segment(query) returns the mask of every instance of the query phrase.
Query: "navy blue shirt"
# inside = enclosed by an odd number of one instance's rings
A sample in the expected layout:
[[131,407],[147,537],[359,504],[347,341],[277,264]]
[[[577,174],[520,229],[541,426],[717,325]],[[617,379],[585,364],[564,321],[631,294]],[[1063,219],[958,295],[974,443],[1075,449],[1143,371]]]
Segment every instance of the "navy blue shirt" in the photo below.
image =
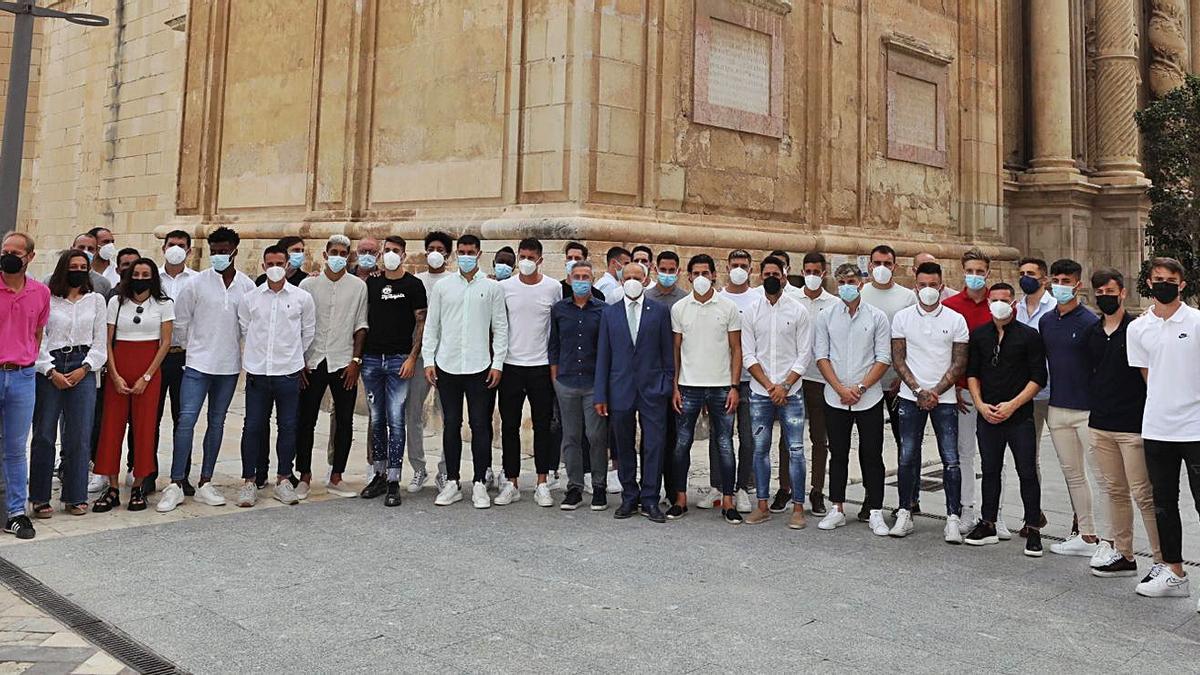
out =
[[1064,315],[1055,309],[1043,315],[1039,321],[1039,329],[1045,348],[1051,386],[1049,405],[1074,410],[1089,411],[1092,368],[1089,349],[1089,338],[1092,328],[1100,319],[1081,304]]
[[557,367],[557,381],[569,388],[591,390],[594,385],[598,341],[602,311],[607,304],[593,296],[583,308],[578,307],[572,299],[559,300],[552,308],[548,352],[549,364]]

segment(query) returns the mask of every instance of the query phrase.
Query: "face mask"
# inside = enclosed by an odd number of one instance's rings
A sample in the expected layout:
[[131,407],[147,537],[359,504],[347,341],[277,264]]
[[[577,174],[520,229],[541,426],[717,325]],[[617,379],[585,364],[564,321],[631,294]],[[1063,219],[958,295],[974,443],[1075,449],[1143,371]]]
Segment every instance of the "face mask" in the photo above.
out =
[[882,265],[874,267],[871,273],[874,281],[879,284],[884,285],[888,284],[891,280],[893,276],[892,270]]
[[458,264],[460,272],[467,274],[473,273],[477,266],[477,256],[469,255],[460,255],[458,258]]
[[860,295],[860,290],[855,284],[843,284],[838,287],[839,296],[845,303],[851,303],[858,299]]
[[432,251],[427,254],[427,264],[430,269],[440,269],[445,263],[445,256],[440,252],[436,251]]
[[116,258],[117,249],[113,243],[108,243],[99,248],[99,255],[103,260],[111,262]]
[[0,255],[0,270],[7,274],[17,274],[22,270],[23,264],[22,259],[18,256],[11,253]]
[[565,264],[565,276],[569,278],[572,271],[574,267],[578,261],[572,260],[568,260]]
[[1042,286],[1041,282],[1036,278],[1027,276],[1022,276],[1019,280],[1019,285],[1024,294],[1031,295],[1037,292]]
[[376,268],[377,264],[377,257],[371,253],[358,254],[358,264],[360,268],[367,270],[372,270]]
[[183,263],[187,256],[187,251],[183,248],[179,246],[171,246],[166,249],[165,254],[165,259],[168,264],[177,265]]
[[918,298],[923,305],[930,306],[936,305],[940,299],[940,292],[937,288],[929,287],[924,287],[918,290]]
[[1111,295],[1101,295],[1096,297],[1096,303],[1098,308],[1106,315],[1110,316],[1116,313],[1119,309],[1121,305],[1120,297]]
[[577,297],[582,297],[588,295],[591,291],[592,285],[590,281],[582,280],[571,280],[571,286],[573,295]]
[[495,275],[498,280],[504,280],[512,277],[513,269],[510,265],[502,263],[498,263],[494,265],[495,271]]
[[393,251],[386,251],[383,256],[383,265],[386,271],[394,271],[399,268],[403,261],[401,255]]
[[732,268],[729,274],[730,282],[734,285],[741,285],[747,283],[749,276],[749,272],[742,268]]
[[640,280],[634,279],[628,279],[623,284],[623,288],[625,295],[631,299],[636,300],[642,296],[644,288]]
[[1073,286],[1062,285],[1058,284],[1053,284],[1051,288],[1052,295],[1059,304],[1069,304],[1075,296],[1075,290]]
[[288,257],[288,265],[295,269],[299,269],[305,264],[305,256],[304,252],[291,252]]
[[332,272],[339,273],[343,271],[347,264],[347,258],[340,256],[329,256],[327,259],[327,265]]
[[226,254],[212,254],[210,257],[210,261],[213,268],[218,273],[223,272],[231,265],[231,256]]
[[78,288],[84,285],[87,281],[89,277],[89,271],[67,271],[67,282],[69,287],[74,288]]
[[521,275],[526,276],[532,276],[537,270],[537,264],[535,261],[527,259],[523,259],[518,262],[517,267]]
[[93,263],[95,255],[93,252],[84,250],[86,251],[83,251],[87,258],[90,266]]
[[815,291],[822,287],[823,278],[821,276],[813,275],[805,275],[804,282],[807,289],[811,291]]
[[678,278],[678,274],[668,274],[660,272],[657,277],[660,284],[665,287],[670,288],[676,284]]
[[623,277],[623,266],[622,268],[618,268],[616,272],[615,277],[617,281],[622,281]]
[[986,278],[984,275],[968,274],[965,277],[965,285],[970,290],[980,290],[985,286]]
[[1004,321],[1011,317],[1013,312],[1012,306],[1008,303],[1000,301],[994,301],[989,304],[990,311],[995,320]]
[[1173,302],[1178,298],[1179,292],[1179,285],[1171,282],[1162,281],[1160,282],[1155,282],[1151,284],[1152,294],[1156,301],[1165,304],[1169,304]]
[[268,280],[273,283],[279,283],[286,277],[286,268],[281,266],[275,266],[266,269],[265,273]]
[[777,277],[765,277],[763,280],[763,290],[769,295],[778,295],[782,290],[782,282]]
[[151,279],[130,279],[130,287],[134,294],[141,294],[150,290],[151,284]]
[[692,282],[693,289],[697,295],[702,296],[708,294],[712,287],[712,282],[708,278],[701,276],[697,276]]

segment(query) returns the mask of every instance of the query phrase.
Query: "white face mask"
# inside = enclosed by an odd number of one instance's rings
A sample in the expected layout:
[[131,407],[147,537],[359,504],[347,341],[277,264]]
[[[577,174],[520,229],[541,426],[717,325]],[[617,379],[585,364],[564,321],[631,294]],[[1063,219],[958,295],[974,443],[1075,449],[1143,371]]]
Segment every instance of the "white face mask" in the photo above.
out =
[[923,305],[930,306],[937,304],[940,299],[940,292],[938,289],[931,287],[924,287],[918,290],[918,298]]
[[399,268],[403,261],[401,256],[394,251],[388,251],[384,253],[382,260],[384,267],[387,271],[394,271]]
[[693,289],[697,295],[704,296],[712,289],[712,282],[707,277],[699,276],[692,281]]
[[805,286],[811,291],[815,291],[822,287],[823,278],[821,276],[813,275],[805,275],[804,280]]
[[114,244],[110,242],[100,247],[98,254],[103,260],[111,262],[116,258],[117,249]]
[[427,263],[430,269],[440,269],[445,263],[445,258],[443,254],[437,251],[432,251],[427,254]]
[[283,280],[286,275],[286,268],[281,266],[275,266],[266,269],[265,273],[268,280],[273,283],[277,283]]
[[882,285],[886,285],[892,280],[893,274],[892,270],[882,265],[878,265],[872,271],[872,277],[875,282]]
[[1012,315],[1013,309],[1010,304],[1000,301],[994,301],[989,304],[989,308],[993,317],[997,320],[1001,321],[1005,321]]
[[636,300],[642,296],[644,289],[641,281],[636,279],[626,279],[623,284],[623,288],[625,295],[631,299]]
[[743,268],[732,268],[729,273],[730,282],[734,285],[741,285],[746,283],[749,278],[749,272]]
[[165,254],[166,263],[173,265],[178,265],[184,262],[187,256],[187,251],[183,248],[179,246],[171,246],[166,249]]
[[535,261],[528,259],[522,259],[516,264],[521,275],[526,276],[532,276],[537,270],[537,264]]

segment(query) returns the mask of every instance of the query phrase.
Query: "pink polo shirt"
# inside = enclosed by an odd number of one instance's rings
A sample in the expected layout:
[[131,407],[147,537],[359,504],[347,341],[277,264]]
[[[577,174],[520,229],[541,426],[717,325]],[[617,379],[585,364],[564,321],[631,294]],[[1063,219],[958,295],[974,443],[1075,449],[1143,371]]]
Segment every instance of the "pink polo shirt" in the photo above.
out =
[[0,281],[0,364],[10,364],[31,365],[37,360],[39,345],[35,335],[38,330],[44,328],[48,323],[50,293],[48,287],[32,278],[26,277],[25,284],[21,292],[14,292],[4,283]]

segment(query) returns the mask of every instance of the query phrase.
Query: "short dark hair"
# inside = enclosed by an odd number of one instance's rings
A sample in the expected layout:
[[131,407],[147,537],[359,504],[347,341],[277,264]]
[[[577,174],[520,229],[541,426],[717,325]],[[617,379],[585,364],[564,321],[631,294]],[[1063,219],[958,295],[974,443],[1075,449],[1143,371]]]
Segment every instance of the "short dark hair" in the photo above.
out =
[[477,236],[470,234],[465,234],[458,236],[457,245],[473,245],[478,249],[482,250],[482,245],[481,241]]
[[785,262],[785,266],[790,266],[790,255],[786,251],[780,250],[775,250],[770,253],[770,255],[781,259]]
[[1048,273],[1048,263],[1043,259],[1035,257],[1023,257],[1018,262],[1018,268],[1028,264],[1033,264],[1037,266],[1040,271],[1044,274]]
[[278,244],[266,247],[263,252],[263,261],[269,254],[280,254],[287,258],[288,254],[286,247]]
[[130,247],[126,247],[119,250],[116,257],[116,261],[123,257],[131,255],[141,258],[141,255],[138,249]]
[[710,272],[716,273],[716,267],[714,259],[708,254],[703,253],[692,256],[687,263],[687,272],[691,274],[695,265],[700,264],[708,264]]
[[540,257],[543,252],[543,245],[537,238],[523,238],[518,244],[517,251],[523,250],[534,251]]
[[192,236],[187,232],[180,229],[176,229],[167,233],[164,238],[164,243],[173,238],[179,238],[183,239],[187,242],[187,246],[190,248],[192,244]]
[[1177,259],[1170,257],[1155,257],[1149,263],[1148,272],[1156,268],[1162,268],[1178,275],[1181,279],[1185,279],[1186,275],[1183,266]]
[[1014,287],[1010,284],[1006,282],[998,282],[991,285],[988,291],[989,293],[995,291],[1008,291],[1015,297],[1016,293]]
[[288,249],[297,244],[304,244],[304,239],[301,237],[292,235],[281,237],[276,243],[277,246],[283,249],[286,255]]
[[680,259],[677,253],[671,250],[663,250],[658,255],[655,262],[660,263],[664,260],[671,260],[679,264]]
[[577,241],[568,241],[563,250],[565,256],[573,249],[579,250],[585,259],[589,257],[589,251],[587,246]]
[[613,246],[606,252],[606,263],[610,263],[615,260],[619,259],[622,256],[632,256],[631,252],[624,248],[619,246]]
[[230,243],[236,248],[240,243],[240,237],[237,232],[230,228],[222,226],[217,228],[207,236],[207,240],[210,245],[214,243]]
[[745,259],[752,262],[752,257],[750,253],[744,249],[734,249],[727,255],[727,261],[731,261],[735,259]]
[[[62,298],[67,297],[71,288],[67,281],[68,270],[71,260],[76,257],[83,258],[90,268],[90,262],[84,252],[76,249],[67,249],[62,252],[47,285],[52,295]],[[89,273],[80,291],[84,294],[89,293],[93,290]]]
[[497,254],[506,253],[512,254],[515,256],[516,251],[510,246],[506,245],[496,251]]
[[1094,289],[1098,289],[1111,281],[1115,282],[1120,290],[1125,288],[1124,276],[1120,271],[1114,268],[1109,267],[1107,268],[1101,268],[1094,271],[1091,277],[1091,284]]
[[786,266],[782,259],[773,255],[769,255],[760,262],[760,272],[764,272],[767,265],[776,265],[782,273]]
[[94,227],[87,231],[87,234],[94,238],[97,238],[100,232],[109,232],[111,235],[111,231],[108,227],[97,226],[99,227]]
[[891,256],[894,263],[897,257],[895,250],[890,246],[885,244],[881,244],[874,247],[870,252],[868,258],[873,257],[877,253],[882,253]]
[[943,273],[940,264],[933,262],[926,262],[919,265],[916,270],[916,275],[925,274],[934,274],[941,278]]
[[406,250],[407,246],[406,240],[402,237],[398,235],[390,235],[384,238],[384,242],[391,243],[397,245]]
[[645,245],[638,245],[633,248],[631,252],[631,256],[639,251],[643,251],[647,253],[649,259],[654,260],[654,252],[649,246]]
[[802,260],[802,265],[806,264],[817,263],[826,268],[828,264],[826,258],[819,252],[810,252],[805,254]]
[[423,247],[428,248],[429,244],[436,241],[442,243],[446,251],[452,251],[454,248],[453,240],[448,233],[441,231],[432,231],[425,235],[423,242]]
[[1050,267],[1050,276],[1065,275],[1072,276],[1077,279],[1081,279],[1083,270],[1082,265],[1073,259],[1065,258],[1054,261]]

